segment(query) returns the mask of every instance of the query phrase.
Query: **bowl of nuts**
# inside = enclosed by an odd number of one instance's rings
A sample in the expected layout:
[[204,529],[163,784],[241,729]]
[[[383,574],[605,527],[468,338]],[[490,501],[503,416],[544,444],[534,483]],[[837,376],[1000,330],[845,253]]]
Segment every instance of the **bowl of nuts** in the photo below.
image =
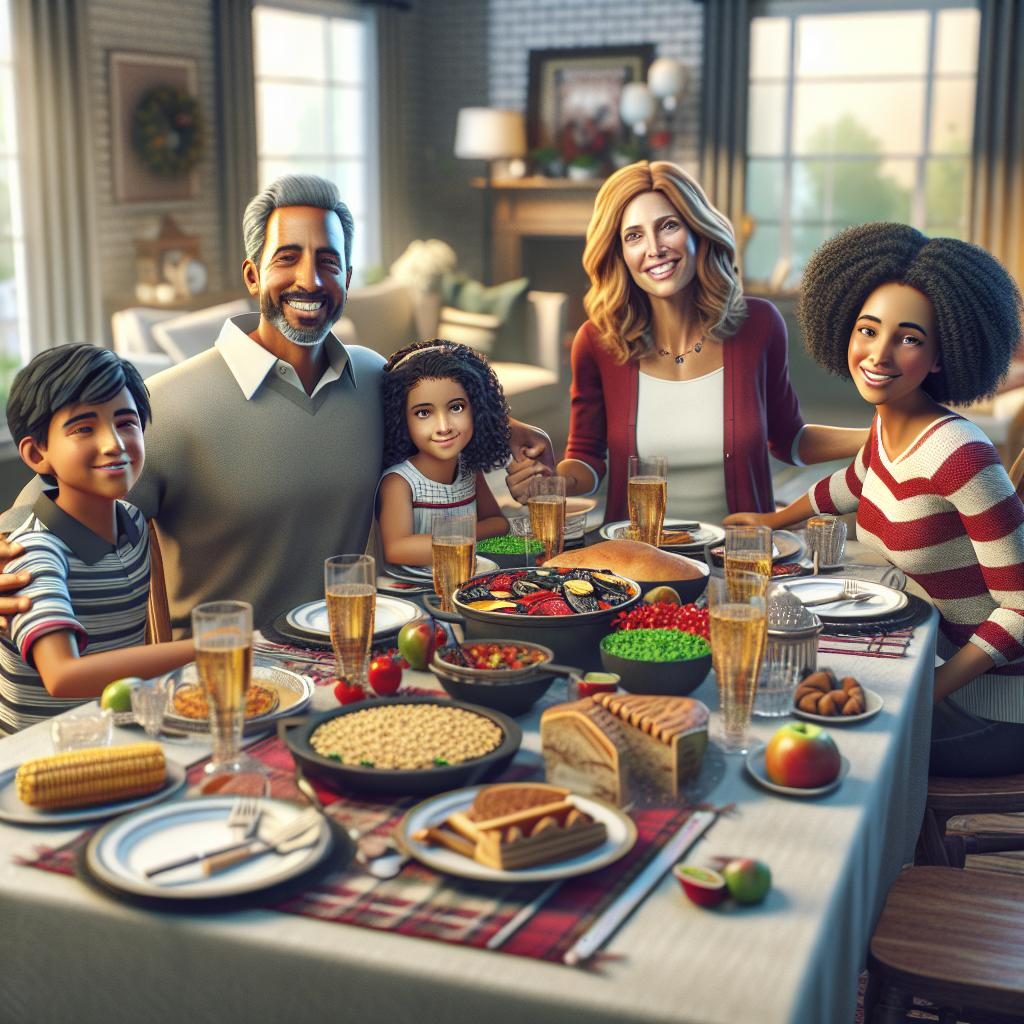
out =
[[555,655],[549,648],[529,642],[498,639],[468,641],[460,645],[450,645],[436,650],[429,668],[449,695],[457,700],[498,710],[511,715],[523,714],[547,691],[559,669],[551,664]]
[[306,773],[333,789],[345,792],[352,790],[391,794],[429,794],[476,784],[506,768],[519,749],[523,732],[513,720],[496,711],[481,707],[470,707],[445,698],[411,696],[357,702],[316,715],[284,733],[286,745]]

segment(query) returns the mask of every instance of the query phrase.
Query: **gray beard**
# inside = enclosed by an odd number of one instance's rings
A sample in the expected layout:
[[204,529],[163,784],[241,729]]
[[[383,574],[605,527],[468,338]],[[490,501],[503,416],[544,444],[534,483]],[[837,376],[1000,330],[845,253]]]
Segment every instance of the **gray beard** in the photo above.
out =
[[288,322],[281,306],[273,304],[268,297],[261,301],[261,313],[263,318],[283,335],[289,341],[302,347],[312,348],[320,344],[331,331],[333,324],[340,316],[340,309],[334,318],[326,322],[322,327],[306,329],[294,327]]

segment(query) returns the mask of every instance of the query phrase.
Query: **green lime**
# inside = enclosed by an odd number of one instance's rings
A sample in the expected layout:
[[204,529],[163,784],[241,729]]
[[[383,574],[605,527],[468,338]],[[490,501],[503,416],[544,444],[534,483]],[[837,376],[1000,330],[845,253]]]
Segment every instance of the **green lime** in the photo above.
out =
[[100,699],[100,706],[104,709],[109,709],[115,712],[127,712],[132,710],[131,693],[133,686],[140,681],[137,677],[129,677],[113,681],[106,686],[102,692]]

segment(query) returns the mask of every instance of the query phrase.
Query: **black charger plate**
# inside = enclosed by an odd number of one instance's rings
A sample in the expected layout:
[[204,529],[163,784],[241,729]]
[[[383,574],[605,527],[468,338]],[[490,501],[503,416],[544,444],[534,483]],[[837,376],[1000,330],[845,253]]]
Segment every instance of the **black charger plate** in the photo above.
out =
[[[489,776],[498,774],[507,767],[519,749],[522,739],[522,730],[513,720],[497,711],[444,698],[426,697],[401,697],[392,699],[362,701],[313,716],[285,733],[285,743],[305,773],[337,792],[357,791],[386,794],[430,794],[477,784]],[[483,757],[453,765],[439,766],[427,769],[392,770],[344,764],[318,754],[310,744],[310,737],[319,726],[337,717],[367,709],[394,704],[431,704],[447,707],[456,707],[494,722],[503,732],[503,739],[498,748]]]

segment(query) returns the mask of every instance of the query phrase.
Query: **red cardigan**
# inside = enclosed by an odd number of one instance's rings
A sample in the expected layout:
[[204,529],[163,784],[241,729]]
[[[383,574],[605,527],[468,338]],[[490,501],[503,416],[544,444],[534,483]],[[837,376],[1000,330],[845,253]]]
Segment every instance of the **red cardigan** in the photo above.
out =
[[[785,324],[777,309],[767,301],[747,297],[748,316],[736,334],[724,341],[724,474],[727,505],[730,512],[775,510],[768,455],[791,464],[793,443],[804,423],[788,374],[788,344]],[[636,454],[636,430],[638,395],[638,364],[635,359],[620,365],[602,345],[594,327],[588,320],[574,338],[571,355],[572,375],[570,431],[565,458],[584,462],[602,478],[606,470],[606,453],[610,469],[605,521],[627,519],[626,485],[628,456]]]

